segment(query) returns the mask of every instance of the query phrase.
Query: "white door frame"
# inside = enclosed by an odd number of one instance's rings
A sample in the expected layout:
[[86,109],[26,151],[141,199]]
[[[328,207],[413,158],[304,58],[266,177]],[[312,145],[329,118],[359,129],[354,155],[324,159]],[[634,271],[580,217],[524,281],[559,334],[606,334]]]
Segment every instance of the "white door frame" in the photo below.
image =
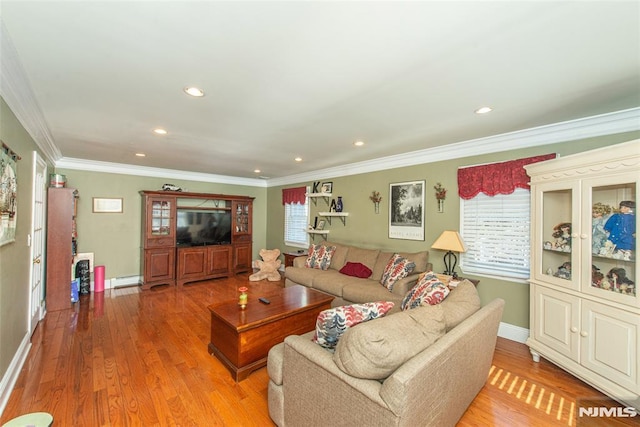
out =
[[37,152],[33,150],[32,191],[32,214],[30,234],[28,236],[28,243],[31,248],[30,254],[32,262],[30,270],[29,291],[29,314],[28,318],[29,328],[29,334],[32,335],[39,321],[45,317],[44,304],[45,249],[46,223],[45,217],[46,213],[46,188],[47,166],[45,162]]

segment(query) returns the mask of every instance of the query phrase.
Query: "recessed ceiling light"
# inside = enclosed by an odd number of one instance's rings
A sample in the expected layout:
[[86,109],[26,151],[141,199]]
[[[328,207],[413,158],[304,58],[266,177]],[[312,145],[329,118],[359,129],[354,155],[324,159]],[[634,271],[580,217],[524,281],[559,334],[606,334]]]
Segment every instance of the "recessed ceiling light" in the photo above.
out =
[[159,128],[157,128],[153,130],[154,133],[158,135],[166,135],[168,133],[165,129]]
[[145,157],[147,156],[143,153],[136,153],[135,156],[140,157]]
[[476,114],[484,114],[488,113],[492,111],[492,108],[490,107],[485,107],[487,106],[483,107],[482,107],[476,110],[475,111]]
[[296,157],[294,160],[297,162],[301,162],[302,160],[302,158],[300,157]]
[[259,173],[262,171],[260,169],[256,169],[255,168],[254,173]]
[[204,92],[203,90],[196,87],[185,87],[184,90],[184,92],[191,96],[196,97],[202,97],[204,96]]
[[364,142],[359,140],[360,141],[353,142],[354,146],[360,147],[365,145],[365,143]]

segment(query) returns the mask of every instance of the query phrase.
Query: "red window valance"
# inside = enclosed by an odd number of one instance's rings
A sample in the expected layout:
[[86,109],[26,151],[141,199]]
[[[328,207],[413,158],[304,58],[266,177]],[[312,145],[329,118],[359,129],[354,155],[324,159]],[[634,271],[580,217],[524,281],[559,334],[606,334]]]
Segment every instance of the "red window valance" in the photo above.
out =
[[294,188],[282,189],[282,201],[283,205],[286,204],[294,204],[296,203],[301,204],[305,204],[306,200],[306,187],[298,187]]
[[467,200],[474,197],[481,192],[493,197],[498,194],[511,194],[517,188],[529,188],[529,178],[523,166],[555,158],[555,154],[544,155],[503,162],[476,166],[472,166],[458,169],[458,192],[460,197]]

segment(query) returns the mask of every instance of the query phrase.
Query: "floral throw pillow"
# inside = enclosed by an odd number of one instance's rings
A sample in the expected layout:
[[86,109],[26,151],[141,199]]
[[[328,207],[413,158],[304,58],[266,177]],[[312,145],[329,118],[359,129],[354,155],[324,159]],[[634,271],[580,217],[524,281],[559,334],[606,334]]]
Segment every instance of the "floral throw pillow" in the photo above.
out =
[[320,312],[317,318],[315,334],[312,341],[329,350],[334,351],[337,344],[341,336],[345,333],[347,329],[363,322],[384,316],[395,304],[389,301],[381,301],[377,302],[340,306]]
[[309,254],[307,259],[305,263],[305,267],[326,270],[328,269],[330,265],[331,259],[336,249],[336,246],[331,246],[319,245],[311,244],[309,248]]
[[400,307],[403,311],[427,304],[432,305],[438,304],[446,298],[450,291],[448,287],[440,281],[436,275],[432,272],[427,272],[421,275],[417,283],[405,296]]
[[395,283],[399,280],[405,277],[415,269],[415,263],[403,257],[396,253],[390,259],[386,266],[380,281],[380,283],[390,291],[392,291]]

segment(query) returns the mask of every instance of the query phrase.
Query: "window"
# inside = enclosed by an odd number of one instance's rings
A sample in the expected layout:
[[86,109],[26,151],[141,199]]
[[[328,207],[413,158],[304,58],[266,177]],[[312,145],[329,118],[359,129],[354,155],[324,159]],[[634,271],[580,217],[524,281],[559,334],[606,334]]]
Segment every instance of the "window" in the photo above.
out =
[[309,203],[306,197],[303,203],[284,202],[284,240],[286,245],[296,247],[307,248],[309,245],[309,236],[306,230],[309,223]]
[[461,265],[465,273],[486,274],[510,278],[525,279],[529,277],[530,259],[530,190],[518,188],[511,194],[499,194],[492,196],[481,193],[468,200],[461,199],[461,233],[468,248],[467,252],[461,254]]

